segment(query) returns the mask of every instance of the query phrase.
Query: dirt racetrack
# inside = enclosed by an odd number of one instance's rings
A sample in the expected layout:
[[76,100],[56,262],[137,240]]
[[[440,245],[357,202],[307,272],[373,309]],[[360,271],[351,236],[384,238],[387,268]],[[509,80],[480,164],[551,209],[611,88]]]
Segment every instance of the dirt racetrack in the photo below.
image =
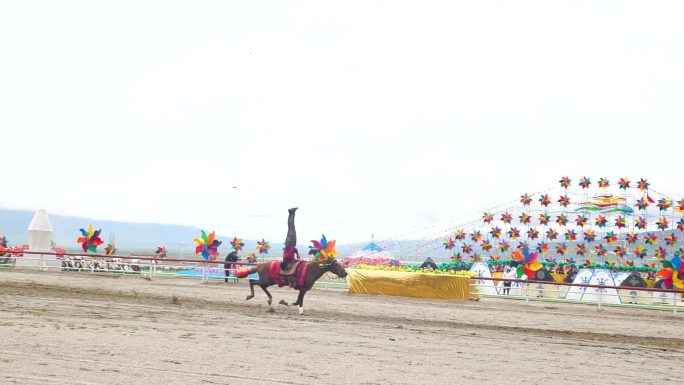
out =
[[[168,279],[147,280],[137,276],[92,275],[87,273],[47,273],[0,270],[0,384],[457,384],[567,384],[683,383],[681,364],[684,360],[684,313],[675,318],[670,312],[641,309],[607,308],[600,312],[593,306],[494,299],[466,302],[389,297],[350,295],[343,291],[312,290],[305,299],[305,316],[298,316],[296,308],[274,304],[272,312],[261,292],[251,301],[244,301],[249,290],[246,284],[202,283],[198,280]],[[273,288],[274,300],[295,300],[293,290]]]

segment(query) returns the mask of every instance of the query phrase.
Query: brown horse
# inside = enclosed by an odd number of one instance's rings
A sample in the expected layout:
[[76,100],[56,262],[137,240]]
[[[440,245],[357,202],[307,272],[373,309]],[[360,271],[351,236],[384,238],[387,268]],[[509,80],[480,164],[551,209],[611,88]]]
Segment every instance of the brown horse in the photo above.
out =
[[[303,299],[306,292],[310,290],[318,279],[325,273],[329,271],[341,278],[345,278],[347,273],[343,265],[339,263],[336,259],[332,259],[329,263],[325,264],[315,261],[301,261],[309,265],[306,276],[305,283],[299,290],[297,301],[292,303],[293,307],[295,305],[299,306],[299,315],[303,314]],[[272,296],[266,288],[277,283],[272,279],[269,270],[270,262],[258,264],[249,271],[249,274],[258,273],[260,280],[249,280],[250,286],[251,294],[246,297],[246,301],[254,297],[254,285],[259,285],[268,297],[268,304],[272,305]],[[287,306],[289,303],[281,299],[280,304]]]

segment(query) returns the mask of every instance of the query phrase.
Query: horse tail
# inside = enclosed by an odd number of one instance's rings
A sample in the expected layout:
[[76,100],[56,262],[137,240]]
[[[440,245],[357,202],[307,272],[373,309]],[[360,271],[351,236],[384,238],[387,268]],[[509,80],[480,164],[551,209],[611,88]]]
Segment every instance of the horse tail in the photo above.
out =
[[244,278],[256,272],[257,270],[257,266],[255,266],[251,268],[238,268],[236,272],[236,277],[239,278]]

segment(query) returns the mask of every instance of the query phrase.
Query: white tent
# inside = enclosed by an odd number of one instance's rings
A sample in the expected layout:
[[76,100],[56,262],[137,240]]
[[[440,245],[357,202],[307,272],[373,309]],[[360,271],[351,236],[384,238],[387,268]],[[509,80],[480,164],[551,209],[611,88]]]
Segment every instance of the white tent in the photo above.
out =
[[[476,282],[478,289],[478,293],[485,295],[498,295],[497,289],[491,279],[484,280],[479,278]],[[475,262],[471,267],[470,271],[476,273],[478,278],[482,277],[487,278],[493,278],[489,267],[485,263],[479,262]]]

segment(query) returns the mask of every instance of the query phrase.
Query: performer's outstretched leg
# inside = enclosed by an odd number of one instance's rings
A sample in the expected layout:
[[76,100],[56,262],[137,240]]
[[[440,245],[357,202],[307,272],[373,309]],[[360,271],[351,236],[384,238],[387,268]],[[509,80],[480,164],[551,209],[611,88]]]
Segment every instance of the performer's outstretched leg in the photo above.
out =
[[288,230],[285,242],[285,248],[283,256],[283,261],[280,268],[285,269],[294,261],[294,257],[296,252],[296,242],[297,242],[295,225],[294,222],[295,212],[297,209],[297,207],[288,210],[289,214],[288,219]]

